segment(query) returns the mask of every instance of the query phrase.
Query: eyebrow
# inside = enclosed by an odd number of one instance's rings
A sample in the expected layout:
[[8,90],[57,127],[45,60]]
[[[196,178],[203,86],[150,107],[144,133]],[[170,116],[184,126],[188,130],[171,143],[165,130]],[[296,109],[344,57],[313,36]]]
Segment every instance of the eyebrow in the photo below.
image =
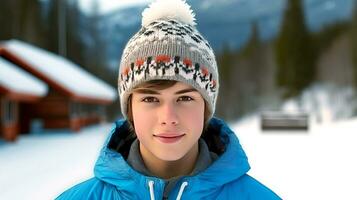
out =
[[[134,91],[141,94],[155,94],[160,95],[161,93],[156,90],[149,89],[145,88],[141,88]],[[177,94],[181,94],[191,92],[199,92],[196,89],[192,88],[188,88],[186,89],[180,90],[174,93],[177,95]]]

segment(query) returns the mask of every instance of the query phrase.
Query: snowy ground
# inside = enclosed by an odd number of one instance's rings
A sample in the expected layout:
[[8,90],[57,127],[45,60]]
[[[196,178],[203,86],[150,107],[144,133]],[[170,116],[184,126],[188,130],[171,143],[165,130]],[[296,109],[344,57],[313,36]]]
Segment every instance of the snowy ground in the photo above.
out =
[[351,199],[357,200],[357,155],[357,119],[320,125],[314,123],[308,132],[262,132],[259,128],[259,122],[255,116],[233,126],[249,159],[252,168],[249,174],[256,178],[271,188],[284,199],[294,199],[298,200],[317,199],[342,199],[346,200]]
[[103,125],[101,126],[85,128],[80,133],[68,133],[64,132],[30,135],[21,136],[15,144],[0,144],[0,200],[22,200],[24,199],[43,200],[53,199],[65,189],[74,184],[92,177],[94,163],[102,145],[109,132],[111,125]]
[[[247,154],[252,168],[249,174],[268,186],[284,199],[300,200],[315,199],[357,199],[356,187],[357,173],[357,160],[355,155],[357,151],[357,119],[325,125],[313,125],[309,132],[261,132],[257,118],[253,117],[252,117],[231,126],[236,131],[241,143]],[[68,187],[92,176],[94,163],[101,147],[110,129],[110,125],[99,126],[87,128],[77,134],[63,133],[48,133],[40,135],[23,136],[14,144],[0,144],[0,200],[34,199],[38,200],[45,199],[52,199]]]

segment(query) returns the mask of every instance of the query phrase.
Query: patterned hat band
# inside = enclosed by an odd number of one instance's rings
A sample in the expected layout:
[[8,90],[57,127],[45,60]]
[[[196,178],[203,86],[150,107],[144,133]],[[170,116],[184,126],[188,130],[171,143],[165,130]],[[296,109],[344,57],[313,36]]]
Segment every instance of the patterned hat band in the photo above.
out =
[[[211,98],[215,95],[216,91],[217,82],[216,77],[214,79],[212,73],[208,69],[208,68],[198,63],[194,63],[188,58],[181,59],[180,56],[171,57],[167,55],[159,55],[155,57],[148,57],[145,59],[140,58],[136,60],[136,62],[131,63],[130,66],[124,67],[120,75],[119,85],[120,87],[120,93],[122,93],[131,86],[133,82],[137,82],[141,80],[146,81],[156,79],[165,79],[176,80],[170,77],[178,76],[188,81],[191,80],[195,82],[199,85],[201,89],[205,89]],[[179,79],[180,81],[183,79]]]

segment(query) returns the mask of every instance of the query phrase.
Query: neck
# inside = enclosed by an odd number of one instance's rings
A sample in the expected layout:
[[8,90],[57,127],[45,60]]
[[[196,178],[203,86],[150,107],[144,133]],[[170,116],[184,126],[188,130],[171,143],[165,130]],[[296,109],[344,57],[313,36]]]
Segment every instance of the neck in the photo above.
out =
[[142,144],[140,144],[140,152],[141,154],[146,167],[154,176],[159,177],[163,179],[169,179],[175,177],[184,175],[188,175],[193,171],[198,155],[199,150],[198,149],[198,142],[188,153],[178,160],[172,161],[168,161],[162,160],[158,158],[144,148],[142,148]]

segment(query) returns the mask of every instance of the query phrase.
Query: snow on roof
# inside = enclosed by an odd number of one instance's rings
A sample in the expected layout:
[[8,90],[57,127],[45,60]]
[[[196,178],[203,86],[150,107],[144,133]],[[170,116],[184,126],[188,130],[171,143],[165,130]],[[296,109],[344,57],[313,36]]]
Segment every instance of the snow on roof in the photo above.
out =
[[48,88],[46,84],[39,80],[38,79],[27,72],[21,69],[17,66],[4,59],[0,57],[0,85],[10,90],[11,91],[22,94],[28,94],[38,96],[44,96],[47,94]]
[[15,40],[10,40],[3,43],[4,48],[31,65],[33,68],[63,87],[77,95],[92,98],[111,101],[115,99],[117,95],[116,90],[112,87],[75,64],[65,58],[55,54],[31,45],[21,41]]

